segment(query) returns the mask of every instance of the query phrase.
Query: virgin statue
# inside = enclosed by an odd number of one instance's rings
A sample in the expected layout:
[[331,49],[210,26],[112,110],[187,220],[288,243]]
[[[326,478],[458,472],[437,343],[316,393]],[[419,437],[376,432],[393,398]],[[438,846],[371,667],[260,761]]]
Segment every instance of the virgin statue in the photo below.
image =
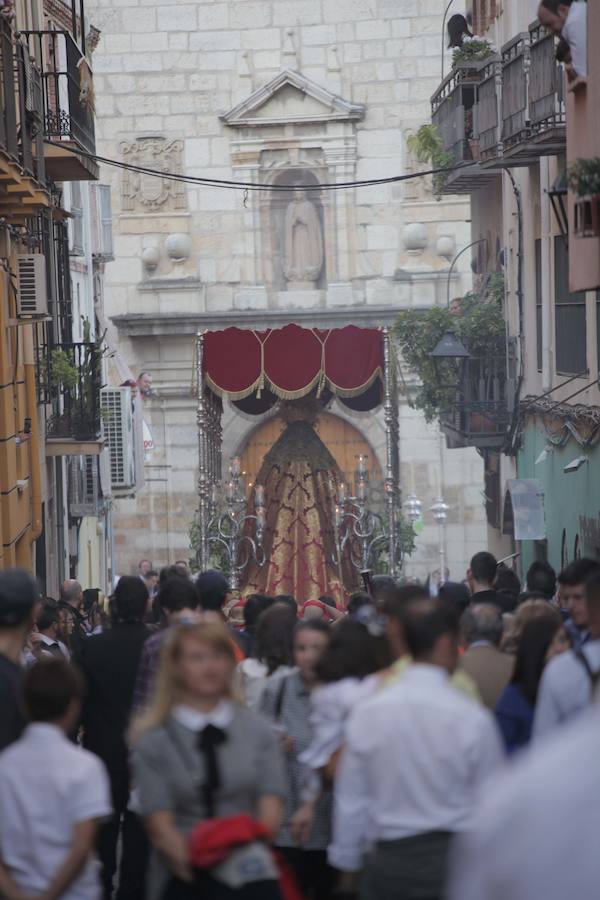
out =
[[340,606],[346,593],[358,588],[357,575],[347,558],[338,558],[334,528],[337,486],[342,480],[341,473],[335,460],[317,434],[315,426],[320,407],[316,399],[309,397],[299,400],[281,402],[280,413],[287,427],[265,456],[255,483],[265,488],[266,520],[264,543],[266,561],[261,568],[255,562],[249,566],[242,593],[293,594],[301,604],[325,594],[332,596]]
[[319,277],[323,264],[323,238],[320,220],[316,206],[306,195],[304,190],[294,189],[294,198],[287,206],[284,223],[284,274],[291,288],[312,288]]

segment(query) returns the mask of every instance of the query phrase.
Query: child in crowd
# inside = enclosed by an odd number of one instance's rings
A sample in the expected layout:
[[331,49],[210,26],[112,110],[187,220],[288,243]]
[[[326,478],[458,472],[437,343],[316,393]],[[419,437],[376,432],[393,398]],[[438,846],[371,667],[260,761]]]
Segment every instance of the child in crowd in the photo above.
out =
[[92,754],[73,745],[67,737],[80,717],[82,686],[78,674],[67,662],[56,658],[38,662],[26,673],[23,689],[25,712],[30,723],[22,736],[0,755],[0,895],[7,900],[20,900],[24,897],[40,897],[44,900],[99,900],[101,893],[98,864],[94,852],[98,821],[112,814],[108,778],[103,764]]

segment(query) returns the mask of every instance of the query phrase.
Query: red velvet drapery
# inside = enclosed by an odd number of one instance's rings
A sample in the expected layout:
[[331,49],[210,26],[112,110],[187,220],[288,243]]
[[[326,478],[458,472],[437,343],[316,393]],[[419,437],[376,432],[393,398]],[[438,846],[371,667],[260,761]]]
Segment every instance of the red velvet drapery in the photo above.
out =
[[213,391],[234,401],[254,395],[260,398],[263,392],[269,392],[279,399],[297,399],[307,395],[316,388],[319,394],[327,390],[343,398],[356,397],[366,393],[382,377],[383,369],[382,335],[378,329],[361,329],[351,325],[340,329],[306,329],[291,323],[283,328],[264,331],[244,330],[233,327],[219,332],[207,332],[204,337],[204,370],[206,381]]

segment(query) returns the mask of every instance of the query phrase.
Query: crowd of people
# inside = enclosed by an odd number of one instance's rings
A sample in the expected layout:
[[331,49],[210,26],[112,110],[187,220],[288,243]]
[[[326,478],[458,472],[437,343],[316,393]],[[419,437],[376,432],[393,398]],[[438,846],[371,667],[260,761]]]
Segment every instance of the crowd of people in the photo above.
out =
[[300,605],[292,595],[234,597],[223,574],[209,570],[193,578],[184,562],[156,570],[144,559],[136,576],[121,576],[107,607],[73,580],[64,583],[58,602],[40,597],[34,578],[19,569],[0,573],[0,895],[8,900],[110,900],[225,900],[314,900],[358,896],[365,900],[558,900],[568,896],[591,900],[599,894],[600,861],[594,847],[600,815],[594,754],[600,737],[600,714],[592,699],[600,667],[600,563],[576,559],[557,576],[548,563],[533,563],[522,586],[516,573],[485,552],[476,554],[462,583],[432,577],[426,586],[374,576],[370,592],[351,594],[343,611],[327,596]]

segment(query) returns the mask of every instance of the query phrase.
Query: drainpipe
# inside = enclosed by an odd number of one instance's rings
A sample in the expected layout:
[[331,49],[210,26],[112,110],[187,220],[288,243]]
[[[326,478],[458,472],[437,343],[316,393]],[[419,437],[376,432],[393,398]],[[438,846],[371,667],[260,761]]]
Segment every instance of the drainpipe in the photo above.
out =
[[541,222],[541,286],[542,308],[542,389],[547,392],[552,386],[553,364],[553,334],[551,285],[552,241],[550,206],[548,195],[550,188],[550,168],[548,156],[541,156],[540,161],[540,200]]
[[31,420],[30,459],[30,485],[31,507],[31,521],[32,525],[29,538],[32,545],[41,535],[43,529],[42,514],[42,485],[40,456],[41,446],[41,441],[36,391],[36,380],[33,350],[33,340],[31,328],[23,328],[22,332],[24,343],[25,353],[24,358],[29,361],[24,364],[25,374],[25,381],[28,415]]

